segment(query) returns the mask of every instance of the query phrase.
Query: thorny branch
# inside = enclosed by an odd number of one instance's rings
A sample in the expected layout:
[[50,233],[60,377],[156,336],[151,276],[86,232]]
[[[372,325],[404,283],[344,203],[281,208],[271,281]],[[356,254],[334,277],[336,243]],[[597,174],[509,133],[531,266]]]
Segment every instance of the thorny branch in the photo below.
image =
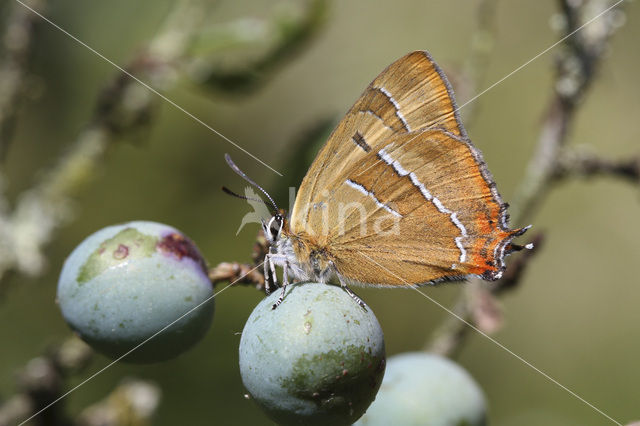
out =
[[261,34],[262,39],[270,38],[278,40],[273,45],[268,47],[265,55],[253,60],[249,64],[233,69],[225,69],[214,63],[209,62],[204,65],[199,61],[190,66],[194,76],[206,86],[218,92],[234,94],[253,92],[262,87],[277,70],[307,46],[324,26],[327,16],[328,2],[324,0],[311,0],[307,8],[307,12],[301,18],[280,17],[278,24],[270,29],[270,37]]
[[[514,223],[521,224],[529,221],[555,183],[568,176],[606,174],[623,176],[638,182],[638,158],[618,162],[605,161],[594,156],[572,156],[563,150],[567,142],[567,136],[577,109],[594,80],[610,38],[620,26],[619,11],[615,9],[567,39],[560,53],[556,57],[556,72],[552,96],[541,126],[536,152],[530,161],[525,175],[514,198],[514,202],[510,210]],[[516,287],[526,264],[540,247],[536,247],[534,252],[522,252],[511,263],[504,277],[488,289],[476,280],[469,284],[453,307],[453,311],[461,317],[473,323],[485,333],[495,332],[500,325],[498,304],[494,297],[504,289]],[[427,342],[425,349],[442,355],[453,356],[459,349],[470,328],[454,317],[449,315],[436,330],[431,341]],[[604,10],[610,5],[607,1],[595,0],[580,2],[560,0],[560,8],[564,34],[570,34],[592,16]]]

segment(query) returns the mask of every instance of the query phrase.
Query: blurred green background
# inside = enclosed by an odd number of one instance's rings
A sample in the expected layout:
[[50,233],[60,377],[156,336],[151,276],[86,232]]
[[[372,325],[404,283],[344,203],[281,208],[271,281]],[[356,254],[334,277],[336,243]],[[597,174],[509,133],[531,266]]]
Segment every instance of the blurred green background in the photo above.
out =
[[[495,339],[621,422],[640,418],[640,308],[640,283],[634,266],[640,259],[640,200],[638,187],[610,178],[571,181],[556,188],[533,221],[535,231],[546,232],[546,245],[533,262],[519,288],[502,299],[507,323]],[[114,143],[90,182],[76,197],[73,221],[63,227],[47,250],[48,268],[39,278],[11,277],[0,299],[0,395],[9,395],[14,388],[14,372],[49,345],[70,334],[55,303],[57,277],[64,259],[85,236],[107,225],[137,219],[160,221],[181,229],[197,243],[211,265],[230,260],[249,262],[256,225],[234,234],[249,206],[220,192],[222,184],[241,191],[245,184],[225,166],[223,154],[228,151],[248,174],[269,189],[276,189],[281,178],[170,105],[160,102],[153,123],[136,139],[126,136]],[[299,136],[322,120],[343,115],[364,88],[385,66],[411,50],[427,49],[452,78],[468,57],[476,21],[476,2],[465,0],[352,1],[331,3],[324,29],[256,92],[237,96],[224,95],[182,77],[165,95],[287,176],[285,165]],[[237,365],[237,350],[243,323],[262,295],[252,288],[240,287],[227,290],[216,299],[215,323],[203,343],[171,362],[148,366],[115,365],[63,401],[72,413],[105,396],[122,378],[131,375],[156,381],[164,393],[156,421],[157,425],[270,424],[254,403],[245,399]],[[31,73],[39,88],[24,106],[5,162],[6,192],[11,203],[68,149],[89,120],[100,91],[119,71],[54,28],[43,23],[37,28]],[[476,146],[481,149],[504,198],[509,202],[535,145],[542,114],[551,94],[553,51],[534,62],[478,99],[473,124],[467,129]],[[606,419],[479,334],[470,335],[458,361],[476,378],[488,396],[492,425],[608,425]],[[586,144],[609,159],[638,154],[639,69],[640,10],[635,2],[625,6],[627,24],[615,35],[596,83],[580,108],[569,139],[572,144]],[[46,16],[115,62],[124,65],[157,33],[174,3],[166,0],[87,2],[56,0],[47,5]],[[481,88],[498,80],[557,40],[550,24],[557,2],[501,1],[497,8],[496,44]],[[436,325],[448,314],[411,290],[360,289],[359,293],[374,310],[384,330],[388,355],[420,349]],[[220,1],[209,3],[206,25],[214,28],[244,17],[268,22],[284,10],[303,10],[307,3],[282,0]],[[255,47],[224,50],[220,57],[231,66],[261,51]],[[449,306],[461,287],[451,285],[426,289],[429,295]],[[98,355],[88,370],[75,378],[75,384],[110,361]],[[3,14],[13,1],[0,2]]]

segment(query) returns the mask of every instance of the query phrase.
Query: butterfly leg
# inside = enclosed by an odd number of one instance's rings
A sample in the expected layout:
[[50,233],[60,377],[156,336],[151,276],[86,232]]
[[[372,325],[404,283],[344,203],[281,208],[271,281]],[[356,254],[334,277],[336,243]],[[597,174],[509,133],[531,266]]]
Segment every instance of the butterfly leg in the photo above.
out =
[[274,255],[270,253],[265,255],[263,264],[264,268],[265,284],[265,291],[268,296],[271,292],[271,288],[269,280],[268,268],[270,269],[271,275],[273,282],[274,286],[277,286],[277,277],[276,272],[275,265],[272,258]]
[[272,310],[276,309],[282,302],[284,299],[286,288],[288,284],[288,273],[289,265],[288,261],[286,261],[283,268],[283,282],[282,289],[281,293],[276,302],[272,305]]
[[269,282],[269,265],[270,261],[269,256],[270,255],[266,254],[263,263],[263,273],[265,281],[265,292],[267,296],[270,294],[271,290]]
[[365,302],[349,288],[345,281],[343,281],[342,277],[339,277],[340,282],[341,286],[354,301],[364,309],[366,310],[367,306]]

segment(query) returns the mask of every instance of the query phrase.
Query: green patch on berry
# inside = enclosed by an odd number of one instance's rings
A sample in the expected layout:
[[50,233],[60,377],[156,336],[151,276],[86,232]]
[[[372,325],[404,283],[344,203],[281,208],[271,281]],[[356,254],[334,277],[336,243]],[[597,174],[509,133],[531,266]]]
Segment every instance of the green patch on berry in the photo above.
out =
[[[282,386],[298,398],[314,402],[323,408],[331,409],[333,405],[346,408],[361,404],[363,400],[371,400],[371,388],[378,388],[384,372],[384,358],[372,355],[370,350],[363,346],[347,345],[343,348],[309,356],[305,353],[293,363],[291,375],[281,381]],[[354,392],[354,389],[361,389],[363,392]]]
[[111,238],[105,241],[90,255],[86,261],[80,268],[76,280],[80,285],[89,281],[109,268],[134,259],[149,257],[155,252],[158,238],[144,234],[133,228],[126,228],[121,231]]

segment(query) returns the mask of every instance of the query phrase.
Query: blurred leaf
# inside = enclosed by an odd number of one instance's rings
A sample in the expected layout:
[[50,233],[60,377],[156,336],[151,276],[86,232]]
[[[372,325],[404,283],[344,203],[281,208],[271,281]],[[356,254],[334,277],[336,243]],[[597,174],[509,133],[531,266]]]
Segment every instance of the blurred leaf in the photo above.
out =
[[309,6],[304,16],[297,18],[289,16],[280,16],[275,20],[271,34],[252,21],[252,25],[247,25],[239,20],[235,28],[230,27],[226,32],[222,29],[217,32],[219,39],[215,37],[217,31],[211,31],[203,38],[196,40],[191,49],[192,53],[203,52],[211,52],[235,45],[239,46],[255,39],[255,43],[264,44],[264,39],[269,37],[273,39],[271,48],[266,49],[267,53],[261,57],[235,69],[225,69],[218,63],[213,65],[208,61],[198,64],[195,72],[197,80],[206,86],[218,92],[230,94],[241,94],[255,91],[264,85],[277,69],[302,51],[315,37],[326,21],[328,5],[328,0],[313,0]]
[[236,49],[254,45],[258,43],[264,43],[269,34],[269,28],[263,20],[252,18],[242,18],[235,21],[206,28],[199,32],[188,48],[188,55],[195,57],[205,57],[215,55],[222,51],[232,49]]

